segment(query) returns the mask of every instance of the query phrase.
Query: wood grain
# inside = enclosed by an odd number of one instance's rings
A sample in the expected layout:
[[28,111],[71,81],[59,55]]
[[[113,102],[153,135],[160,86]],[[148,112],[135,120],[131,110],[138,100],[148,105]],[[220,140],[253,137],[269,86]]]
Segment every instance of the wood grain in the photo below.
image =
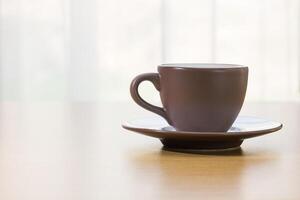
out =
[[0,110],[0,199],[6,200],[23,199],[64,200],[71,199],[169,199],[300,199],[300,134],[298,129],[300,117],[300,105],[295,103],[272,103],[246,104],[242,113],[245,114],[269,118],[283,123],[284,127],[280,132],[244,141],[241,149],[232,152],[197,154],[189,154],[164,151],[158,140],[129,132],[121,128],[122,121],[152,114],[141,109],[132,103],[33,103],[29,104],[7,103],[1,103]]

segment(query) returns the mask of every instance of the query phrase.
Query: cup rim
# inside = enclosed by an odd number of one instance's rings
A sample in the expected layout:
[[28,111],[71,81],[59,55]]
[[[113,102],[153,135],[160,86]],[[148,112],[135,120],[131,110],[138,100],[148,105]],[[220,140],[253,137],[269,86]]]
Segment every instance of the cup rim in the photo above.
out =
[[217,69],[217,70],[224,69],[241,69],[248,68],[248,66],[238,64],[234,64],[216,63],[164,63],[166,64],[162,64],[158,65],[158,68],[163,68],[182,69],[191,69],[195,70],[206,69],[212,70]]

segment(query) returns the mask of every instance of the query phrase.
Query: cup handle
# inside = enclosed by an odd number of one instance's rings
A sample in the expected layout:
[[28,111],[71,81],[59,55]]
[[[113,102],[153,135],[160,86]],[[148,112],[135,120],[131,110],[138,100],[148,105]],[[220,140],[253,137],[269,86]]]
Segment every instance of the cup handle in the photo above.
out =
[[161,116],[166,119],[169,124],[169,121],[165,111],[163,108],[156,106],[153,105],[147,102],[143,99],[141,97],[138,91],[139,84],[144,81],[150,81],[155,87],[157,91],[160,91],[160,78],[158,73],[146,73],[136,76],[132,81],[130,87],[130,92],[133,99],[136,103],[145,109],[152,112],[157,114]]

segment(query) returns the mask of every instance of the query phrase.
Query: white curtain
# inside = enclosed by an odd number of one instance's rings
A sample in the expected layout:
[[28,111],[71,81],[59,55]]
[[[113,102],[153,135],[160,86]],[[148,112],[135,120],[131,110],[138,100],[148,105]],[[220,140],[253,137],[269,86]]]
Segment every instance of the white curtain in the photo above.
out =
[[[128,89],[131,79],[139,73],[156,71],[156,66],[161,63],[180,62],[207,62],[243,64],[250,66],[249,82],[247,100],[298,100],[300,91],[299,48],[300,41],[299,12],[300,4],[299,0],[130,0],[88,0],[84,1],[74,0],[0,0],[0,100],[5,101],[116,101],[130,99]],[[153,87],[144,87],[144,95],[148,98],[157,98],[157,94]]]

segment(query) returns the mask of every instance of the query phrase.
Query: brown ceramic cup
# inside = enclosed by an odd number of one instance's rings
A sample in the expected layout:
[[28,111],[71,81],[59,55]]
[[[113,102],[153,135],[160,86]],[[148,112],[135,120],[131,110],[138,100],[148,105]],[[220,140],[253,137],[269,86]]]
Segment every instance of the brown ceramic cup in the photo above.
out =
[[[176,130],[184,131],[219,132],[225,132],[230,128],[240,112],[245,97],[248,77],[248,67],[240,65],[224,64],[163,64],[158,66],[158,73],[147,73],[139,75],[132,81],[130,88],[131,95],[134,101],[140,106],[165,118],[169,124],[173,126]],[[160,93],[161,100],[163,107],[158,107],[150,104],[141,98],[138,92],[138,86],[143,81],[149,81],[153,83],[155,87]]]

